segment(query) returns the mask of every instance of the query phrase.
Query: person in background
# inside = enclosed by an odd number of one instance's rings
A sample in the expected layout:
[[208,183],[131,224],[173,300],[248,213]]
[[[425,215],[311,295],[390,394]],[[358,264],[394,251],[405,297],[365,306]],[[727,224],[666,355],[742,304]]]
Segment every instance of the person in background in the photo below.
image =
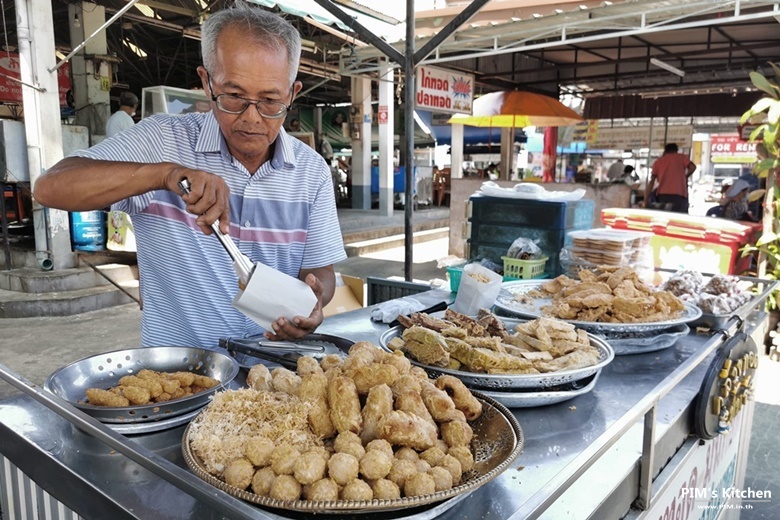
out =
[[299,132],[301,129],[300,125],[300,121],[297,119],[292,119],[289,124],[289,128],[291,132]]
[[[333,264],[346,258],[333,193],[330,169],[314,149],[283,131],[282,124],[302,84],[296,80],[301,51],[300,34],[287,20],[242,0],[211,15],[202,26],[201,53],[204,64],[196,69],[213,108],[210,112],[181,115],[157,114],[89,149],[78,151],[56,164],[38,179],[33,191],[40,204],[74,212],[106,207],[131,213],[135,227],[143,309],[141,343],[145,346],[184,345],[217,350],[221,338],[265,334],[269,339],[294,340],[313,332],[324,320],[322,308],[331,300],[336,285]],[[258,262],[306,282],[319,300],[310,315],[276,319],[267,331],[231,305],[239,286],[230,258],[212,232],[214,222],[253,263]],[[184,194],[178,183],[186,179],[191,183],[190,193]]]
[[651,177],[647,184],[645,194],[645,201],[650,201],[652,190],[656,188],[656,199],[658,203],[671,205],[670,211],[688,213],[688,179],[696,169],[696,164],[692,162],[688,156],[678,153],[678,146],[674,143],[668,143],[665,147],[664,154],[652,164]]
[[733,220],[755,220],[753,215],[749,210],[748,197],[750,190],[750,186],[747,181],[738,178],[725,193],[727,201],[724,207],[723,213],[723,217]]
[[120,108],[107,120],[106,129],[106,137],[112,137],[125,130],[134,126],[135,122],[133,118],[139,103],[138,97],[134,94],[128,91],[123,91],[120,97]]
[[622,158],[613,163],[610,167],[607,172],[607,182],[613,182],[622,180],[625,167]]

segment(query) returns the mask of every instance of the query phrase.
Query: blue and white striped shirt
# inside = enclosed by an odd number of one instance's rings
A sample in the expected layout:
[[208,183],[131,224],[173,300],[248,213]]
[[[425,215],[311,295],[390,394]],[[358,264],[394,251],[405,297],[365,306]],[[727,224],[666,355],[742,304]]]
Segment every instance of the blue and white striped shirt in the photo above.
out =
[[[307,145],[280,130],[271,159],[252,174],[230,154],[213,113],[180,115],[156,115],[93,147],[73,154],[91,159],[147,163],[171,162],[221,176],[230,188],[230,235],[240,249],[254,262],[260,262],[297,278],[300,270],[328,266],[346,258],[339,226],[330,171],[322,158]],[[137,240],[137,252],[143,301],[142,342],[144,346],[177,345],[216,349],[221,337],[244,337],[262,333],[263,329],[231,306],[232,299],[238,289],[236,276],[229,257],[215,236],[206,236],[195,224],[196,216],[187,212],[179,194],[164,190],[157,190],[117,202],[111,208],[131,214]]]

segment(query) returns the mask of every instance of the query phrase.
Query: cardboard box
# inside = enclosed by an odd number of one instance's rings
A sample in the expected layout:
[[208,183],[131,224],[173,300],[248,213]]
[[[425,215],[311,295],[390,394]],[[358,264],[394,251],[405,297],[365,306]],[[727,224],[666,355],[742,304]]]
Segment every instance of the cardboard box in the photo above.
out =
[[364,307],[365,295],[365,282],[360,278],[340,274],[336,272],[336,286],[333,298],[330,302],[323,310],[324,316],[326,317],[358,309]]

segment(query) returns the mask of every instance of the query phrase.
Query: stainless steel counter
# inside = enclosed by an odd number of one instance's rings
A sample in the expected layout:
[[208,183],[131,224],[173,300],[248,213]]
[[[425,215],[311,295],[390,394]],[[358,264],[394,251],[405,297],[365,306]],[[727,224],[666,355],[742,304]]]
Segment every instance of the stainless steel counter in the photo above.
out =
[[[581,510],[571,517],[590,517],[595,510],[610,511],[608,518],[624,516],[637,495],[634,483],[626,490],[626,482],[636,482],[636,469],[642,449],[642,417],[656,401],[656,448],[654,456],[656,470],[662,468],[689,435],[689,407],[699,388],[712,351],[723,342],[723,335],[688,335],[671,348],[647,354],[617,357],[603,372],[593,392],[563,403],[546,407],[513,410],[525,433],[525,448],[516,465],[441,516],[446,519],[480,518],[484,519],[533,518],[547,515],[569,499],[563,495],[582,485],[581,475],[607,456],[618,457],[622,465],[609,475],[600,474],[602,497],[592,490],[581,500]],[[85,518],[155,518],[178,519],[305,517],[284,512],[261,510],[226,494],[199,480],[187,470],[179,448],[184,426],[152,434],[116,438],[122,443],[157,455],[162,466],[176,479],[164,478],[76,428],[72,424],[27,395],[19,394],[0,403],[0,453],[48,493]],[[369,308],[328,318],[318,331],[375,343],[387,326],[369,321]],[[451,298],[449,292],[433,291],[414,296],[425,303]],[[418,513],[428,517],[434,512],[413,511],[379,518],[404,518]],[[658,398],[674,383],[664,399]]]

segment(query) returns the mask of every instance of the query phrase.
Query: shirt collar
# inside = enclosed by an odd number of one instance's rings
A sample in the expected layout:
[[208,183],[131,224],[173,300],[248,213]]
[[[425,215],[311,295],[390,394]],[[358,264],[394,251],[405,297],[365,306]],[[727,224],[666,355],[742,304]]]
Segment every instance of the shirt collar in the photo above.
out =
[[[218,123],[211,110],[205,116],[198,140],[194,151],[203,153],[214,152],[221,152],[224,158],[231,157]],[[273,155],[270,161],[272,168],[282,170],[287,166],[292,167],[296,167],[296,160],[292,140],[295,138],[287,134],[283,127],[281,128],[277,137]]]

